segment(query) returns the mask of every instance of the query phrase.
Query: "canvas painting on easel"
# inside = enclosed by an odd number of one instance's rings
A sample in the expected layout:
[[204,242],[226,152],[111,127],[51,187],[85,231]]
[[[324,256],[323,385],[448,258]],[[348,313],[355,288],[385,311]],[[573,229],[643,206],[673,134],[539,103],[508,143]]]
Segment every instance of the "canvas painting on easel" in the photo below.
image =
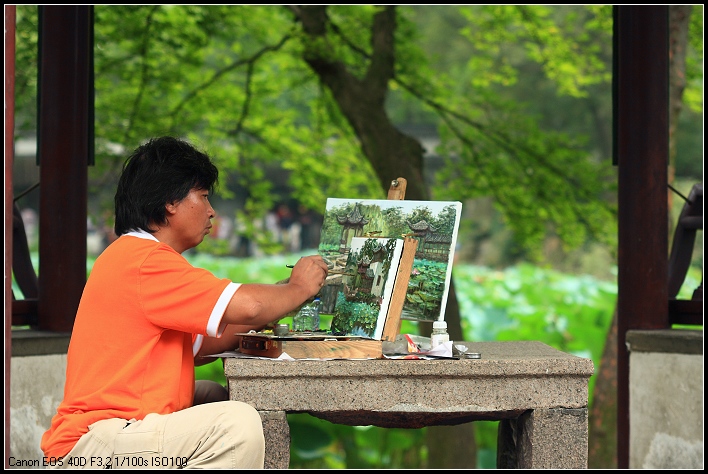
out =
[[[354,245],[361,245],[362,237],[398,240],[409,237],[417,240],[417,247],[401,315],[402,320],[432,321],[443,318],[452,274],[452,266],[462,206],[461,202],[445,201],[361,200],[328,198],[321,233],[319,252],[328,263],[332,271],[323,293],[324,306],[332,310],[336,308],[338,294],[345,293],[344,282],[352,264],[348,259]],[[382,298],[390,296],[389,290],[383,289]]]
[[395,239],[356,237],[352,239],[338,292],[330,331],[334,334],[345,334],[362,336],[374,339],[381,339],[403,246],[403,239]]

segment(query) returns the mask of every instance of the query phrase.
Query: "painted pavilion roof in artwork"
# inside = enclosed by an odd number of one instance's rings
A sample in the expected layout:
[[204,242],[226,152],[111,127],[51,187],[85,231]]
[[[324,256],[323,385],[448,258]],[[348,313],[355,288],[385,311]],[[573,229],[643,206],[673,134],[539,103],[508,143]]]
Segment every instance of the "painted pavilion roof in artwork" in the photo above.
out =
[[345,216],[337,216],[337,222],[341,225],[352,227],[362,227],[369,223],[369,219],[366,218],[361,211],[358,203],[356,203],[353,209]]
[[409,225],[410,229],[417,233],[420,232],[424,232],[428,231],[432,233],[438,230],[434,228],[431,224],[424,220],[422,220],[415,223],[409,223]]

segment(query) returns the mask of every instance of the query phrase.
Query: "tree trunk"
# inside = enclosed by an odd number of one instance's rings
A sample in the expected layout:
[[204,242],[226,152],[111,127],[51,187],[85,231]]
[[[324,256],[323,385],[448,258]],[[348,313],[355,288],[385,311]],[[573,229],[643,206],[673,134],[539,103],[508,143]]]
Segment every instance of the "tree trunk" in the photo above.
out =
[[424,149],[418,140],[402,133],[391,122],[384,107],[389,83],[394,77],[395,52],[394,47],[394,33],[396,29],[396,6],[387,6],[374,16],[372,27],[372,54],[367,71],[361,79],[349,71],[344,63],[327,55],[326,38],[328,17],[326,5],[290,7],[301,22],[305,31],[312,39],[304,52],[304,59],[321,81],[331,92],[341,111],[359,138],[363,152],[379,179],[383,190],[388,191],[392,180],[400,176],[407,179],[406,198],[412,200],[429,200],[429,195],[423,176],[423,161]]
[[589,414],[589,428],[588,469],[617,469],[617,333],[618,329],[617,322],[617,313],[616,308],[607,336],[604,349],[599,368],[595,368],[596,380],[593,392],[593,399]]
[[[349,71],[345,64],[327,54],[327,29],[328,18],[326,5],[297,5],[290,8],[302,24],[305,32],[312,40],[305,49],[304,59],[326,87],[330,90],[341,111],[359,138],[363,152],[373,168],[384,191],[388,191],[392,180],[400,176],[407,179],[406,200],[430,200],[430,194],[426,186],[424,176],[424,148],[418,140],[401,132],[391,122],[384,107],[389,82],[394,79],[395,52],[394,45],[394,35],[396,28],[396,6],[385,6],[374,16],[372,26],[372,53],[367,72],[360,78]],[[441,468],[454,467],[475,467],[476,461],[473,425],[469,423],[452,427],[428,427],[429,467]],[[451,338],[461,340],[462,334],[459,311],[453,285],[451,285],[445,317]],[[420,324],[421,335],[430,335],[431,324]],[[461,449],[470,455],[460,456]]]

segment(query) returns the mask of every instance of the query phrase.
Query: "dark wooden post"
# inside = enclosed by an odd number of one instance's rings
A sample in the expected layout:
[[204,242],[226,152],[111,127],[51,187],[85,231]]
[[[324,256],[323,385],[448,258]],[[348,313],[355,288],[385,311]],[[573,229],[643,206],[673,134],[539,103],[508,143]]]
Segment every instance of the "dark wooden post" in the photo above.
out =
[[39,294],[38,309],[40,330],[71,332],[77,308],[86,280],[87,185],[88,165],[92,155],[93,103],[92,44],[93,6],[73,6],[39,6],[38,159],[40,166],[39,255]]
[[614,58],[615,161],[618,167],[619,190],[618,197],[618,328],[617,364],[618,428],[618,468],[627,469],[629,462],[629,355],[625,344],[627,331],[633,329],[661,329],[669,327],[668,316],[668,205],[667,200],[669,135],[668,92],[669,66],[668,49],[668,5],[658,6],[614,6],[615,21]]

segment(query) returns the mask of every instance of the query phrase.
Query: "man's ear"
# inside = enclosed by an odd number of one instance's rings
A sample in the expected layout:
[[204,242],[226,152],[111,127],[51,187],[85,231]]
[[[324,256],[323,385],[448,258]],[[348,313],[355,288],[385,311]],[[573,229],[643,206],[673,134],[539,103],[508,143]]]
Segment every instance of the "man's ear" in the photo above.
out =
[[168,203],[165,205],[166,213],[170,215],[174,215],[176,212],[176,207],[175,203]]

